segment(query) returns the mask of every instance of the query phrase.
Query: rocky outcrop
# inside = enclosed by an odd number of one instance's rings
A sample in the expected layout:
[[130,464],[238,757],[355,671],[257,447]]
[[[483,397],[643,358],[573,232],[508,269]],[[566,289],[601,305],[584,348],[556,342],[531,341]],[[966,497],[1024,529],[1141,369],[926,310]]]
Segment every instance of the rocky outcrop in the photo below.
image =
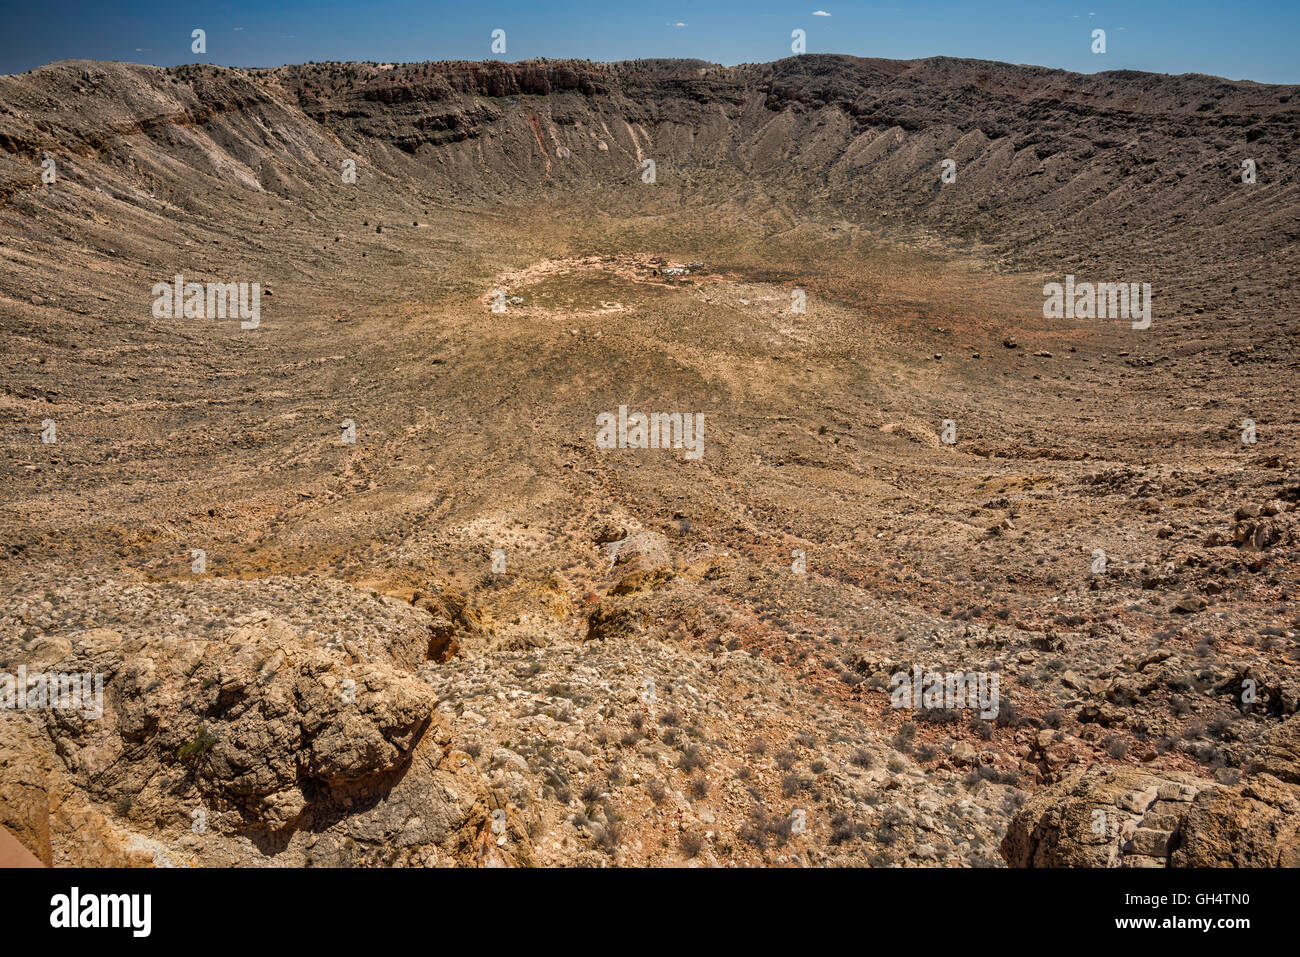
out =
[[[72,710],[47,709],[20,716],[27,733],[8,732],[0,755],[4,826],[46,863],[90,864],[249,863],[248,855],[274,863],[425,863],[486,854],[477,848],[479,832],[490,827],[491,794],[476,773],[467,774],[451,755],[451,734],[429,686],[381,662],[362,662],[341,649],[313,645],[280,619],[269,618],[247,624],[223,641],[126,636],[99,628],[68,642],[69,654],[47,665],[50,671],[104,675],[103,714],[97,719]],[[526,842],[498,848],[494,833],[490,857],[498,864],[527,858]]]
[[624,598],[606,598],[593,605],[587,613],[587,628],[586,639],[590,641],[601,641],[611,638],[625,638],[645,633],[647,614],[634,599]]
[[1213,788],[1202,792],[1179,824],[1178,841],[1169,858],[1169,867],[1300,867],[1300,789],[1286,785],[1265,774],[1232,788]]
[[1002,855],[1011,867],[1098,867],[1141,866],[1150,861],[1166,861],[1174,830],[1203,783],[1188,775],[1151,774],[1137,769],[1096,766],[1069,768],[1059,783],[1036,794],[1013,819],[1001,846]]
[[[779,190],[794,168],[811,177],[792,184],[803,203],[821,201],[887,222],[901,215],[945,232],[994,241],[1011,257],[1042,260],[1072,253],[1086,240],[1100,257],[1127,262],[1134,230],[1155,238],[1174,228],[1222,231],[1222,249],[1289,238],[1289,192],[1274,189],[1230,196],[1244,132],[1262,183],[1288,188],[1284,171],[1294,165],[1294,87],[1268,87],[1194,75],[1168,77],[1129,71],[1082,75],[1036,67],[947,58],[902,61],[810,54],[766,64],[727,67],[691,60],[597,64],[575,61],[532,63],[311,64],[256,71],[192,65],[167,70],[130,64],[63,61],[20,76],[0,77],[0,99],[12,106],[0,119],[0,197],[37,186],[47,151],[83,177],[91,157],[111,156],[129,170],[134,149],[150,167],[156,144],[175,149],[198,171],[284,195],[293,193],[300,173],[364,155],[384,176],[426,175],[429,188],[463,198],[535,195],[633,181],[650,142],[665,184],[681,183],[690,170],[738,163],[738,178],[718,183],[724,197],[757,180]],[[961,199],[915,184],[937,179],[937,163],[946,156],[961,165]],[[1118,199],[1132,180],[1161,185]],[[113,195],[149,205],[144,198],[113,183]],[[1213,268],[1220,258],[1193,247],[1198,263]],[[1115,231],[1105,213],[1123,217],[1127,231]]]
[[668,542],[665,536],[659,532],[640,531],[603,545],[612,567],[620,568],[626,571],[650,571],[671,565]]
[[1300,718],[1292,717],[1272,731],[1263,756],[1251,767],[1251,776],[1239,785],[1226,786],[1183,774],[1097,765],[1068,769],[1059,783],[1036,794],[1014,817],[1000,846],[1003,857],[1013,867],[1271,867],[1300,865],[1300,748]]
[[1297,518],[1288,502],[1278,499],[1271,499],[1261,503],[1249,502],[1237,508],[1233,516],[1233,526],[1228,531],[1212,533],[1208,542],[1213,545],[1235,545],[1247,551],[1261,551],[1296,540]]
[[1270,775],[1284,782],[1300,786],[1300,716],[1294,716],[1278,725],[1265,737],[1261,751],[1255,760],[1251,768],[1252,773]]

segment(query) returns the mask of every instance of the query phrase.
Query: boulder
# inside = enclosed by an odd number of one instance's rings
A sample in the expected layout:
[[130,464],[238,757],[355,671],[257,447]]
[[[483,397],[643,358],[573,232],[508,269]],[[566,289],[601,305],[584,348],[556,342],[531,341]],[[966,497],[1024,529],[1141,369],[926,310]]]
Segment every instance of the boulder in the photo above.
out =
[[[318,646],[279,619],[267,618],[245,625],[220,642],[171,637],[74,644],[72,654],[50,666],[52,670],[104,674],[103,714],[98,719],[75,711],[50,709],[25,715],[26,738],[13,721],[0,736],[0,823],[47,865],[136,866],[165,863],[247,864],[250,849],[283,857],[282,863],[424,863],[473,856],[477,832],[489,826],[485,781],[447,764],[452,734],[429,686],[381,661],[360,661],[341,650]],[[526,841],[493,848],[493,862],[512,864],[527,861]],[[191,828],[198,816],[205,822],[201,832]]]
[[1300,716],[1289,718],[1268,735],[1264,751],[1250,768],[1250,775],[1240,785],[1224,786],[1185,774],[1096,765],[1068,769],[1058,783],[1035,794],[1013,818],[1001,845],[1002,856],[1012,867],[1117,866],[1230,867],[1300,866]]

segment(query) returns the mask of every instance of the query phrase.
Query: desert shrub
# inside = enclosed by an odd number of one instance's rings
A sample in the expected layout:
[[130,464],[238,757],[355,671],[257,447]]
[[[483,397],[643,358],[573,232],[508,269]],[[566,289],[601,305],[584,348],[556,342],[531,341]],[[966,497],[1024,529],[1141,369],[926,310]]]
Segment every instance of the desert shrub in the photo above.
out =
[[704,838],[701,833],[694,831],[685,831],[680,833],[679,838],[679,845],[688,858],[694,858],[700,853],[704,845]]
[[694,744],[688,744],[682,750],[678,766],[680,770],[687,772],[707,767],[707,763],[699,747]]
[[999,727],[1015,727],[1019,725],[1020,721],[1020,715],[1017,709],[1013,703],[1004,699],[999,701],[998,712],[994,719],[994,723]]
[[550,779],[549,785],[554,793],[557,800],[565,804],[572,800],[572,792],[567,782],[558,774],[552,769],[547,769],[547,775]]
[[765,817],[765,827],[768,834],[779,846],[788,841],[792,834],[793,821],[787,816],[771,815]]
[[743,823],[737,832],[737,839],[761,850],[767,848],[767,836],[765,831],[750,820]]
[[925,723],[942,725],[956,722],[961,718],[957,709],[939,708],[924,708],[917,711],[914,715],[914,720]]
[[600,824],[591,824],[591,833],[593,842],[608,854],[616,849],[621,840],[621,832],[617,823],[610,821]]
[[916,727],[910,723],[902,725],[892,741],[893,747],[898,751],[902,753],[910,753],[916,736]]
[[991,765],[984,765],[974,769],[964,777],[963,782],[967,788],[972,788],[981,781],[986,781],[1011,785],[1017,783],[1020,778],[1019,772],[1014,770],[1002,771]]
[[193,739],[178,750],[178,758],[183,761],[201,758],[217,743],[217,738],[209,733],[205,726],[201,725]]
[[833,813],[831,817],[831,826],[830,843],[837,845],[856,840],[863,839],[869,835],[870,829],[866,824],[854,822],[847,812],[841,810]]

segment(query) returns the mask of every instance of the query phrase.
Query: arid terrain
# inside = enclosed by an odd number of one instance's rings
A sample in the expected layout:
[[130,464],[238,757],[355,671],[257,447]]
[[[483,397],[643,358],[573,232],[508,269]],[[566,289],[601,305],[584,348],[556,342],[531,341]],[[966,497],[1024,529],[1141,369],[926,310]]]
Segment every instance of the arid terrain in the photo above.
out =
[[[1300,305],[1300,88],[1126,71],[1089,75],[971,60],[892,61],[811,55],[729,68],[694,61],[323,64],[256,70],[66,61],[0,80],[0,672],[103,675],[102,716],[54,706],[0,709],[0,824],[46,864],[162,866],[1300,866]],[[1151,320],[1044,317],[1045,283],[1150,283]],[[598,416],[630,412],[702,415],[702,455],[685,448],[600,448]],[[996,714],[958,706],[895,707],[891,676],[915,671],[996,676]],[[156,283],[259,283],[259,320],[158,314]]]

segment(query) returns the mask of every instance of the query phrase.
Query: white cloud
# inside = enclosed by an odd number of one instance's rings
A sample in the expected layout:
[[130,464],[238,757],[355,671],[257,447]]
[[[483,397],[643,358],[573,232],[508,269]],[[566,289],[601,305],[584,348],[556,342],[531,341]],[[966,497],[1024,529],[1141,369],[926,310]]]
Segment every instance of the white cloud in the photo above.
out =
[[821,16],[830,17],[831,15],[830,13],[823,10],[814,11],[812,15],[817,16]]
[[688,26],[685,22],[677,21],[666,25],[676,28],[684,28]]

